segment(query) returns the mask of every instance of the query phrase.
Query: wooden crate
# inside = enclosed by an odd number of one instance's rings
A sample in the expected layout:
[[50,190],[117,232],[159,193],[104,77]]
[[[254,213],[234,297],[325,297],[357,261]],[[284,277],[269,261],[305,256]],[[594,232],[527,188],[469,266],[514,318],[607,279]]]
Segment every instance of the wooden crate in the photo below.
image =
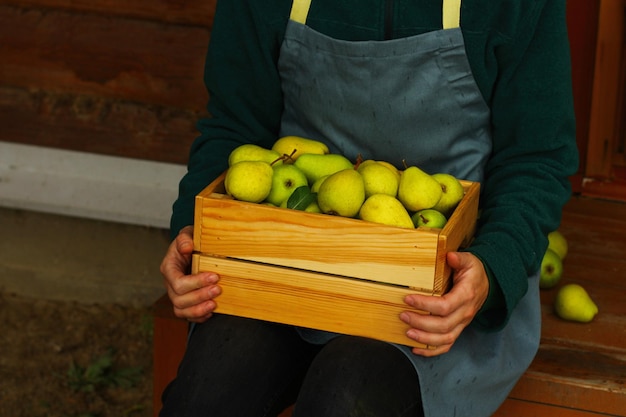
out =
[[225,195],[223,174],[197,196],[195,211],[193,272],[212,271],[221,275],[222,293],[217,300],[217,312],[261,319],[340,333],[364,336],[414,346],[418,345],[404,334],[408,328],[397,316],[409,308],[403,301],[405,295],[418,292],[439,297],[449,289],[450,270],[445,261],[445,254],[467,244],[473,236],[478,212],[479,183],[463,181],[465,196],[443,229],[405,229],[335,216],[311,213],[237,201]]

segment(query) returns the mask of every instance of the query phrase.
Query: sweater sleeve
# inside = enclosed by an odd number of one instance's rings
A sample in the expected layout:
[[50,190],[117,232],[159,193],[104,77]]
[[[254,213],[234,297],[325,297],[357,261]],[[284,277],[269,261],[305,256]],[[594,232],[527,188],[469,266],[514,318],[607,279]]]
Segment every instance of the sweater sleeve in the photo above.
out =
[[[537,272],[547,245],[547,234],[559,227],[562,208],[571,195],[569,176],[575,173],[578,165],[570,69],[569,47],[565,14],[565,1],[557,0],[538,2],[509,43],[496,50],[499,67],[491,101],[493,138],[493,152],[486,169],[481,198],[481,214],[475,240],[468,250],[483,260],[494,287],[487,302],[477,317],[476,323],[485,327],[498,328],[505,324],[512,311],[528,289],[528,276]],[[501,299],[494,301],[493,295]]]
[[272,145],[278,133],[282,108],[282,97],[276,63],[291,2],[283,0],[277,2],[270,12],[261,1],[237,0],[218,2],[205,64],[204,81],[209,94],[208,111],[211,117],[199,121],[198,128],[200,134],[191,146],[187,173],[180,181],[178,198],[174,203],[169,232],[173,238],[180,229],[193,223],[194,197],[227,167],[228,154],[237,146],[244,143],[254,143],[267,147]]

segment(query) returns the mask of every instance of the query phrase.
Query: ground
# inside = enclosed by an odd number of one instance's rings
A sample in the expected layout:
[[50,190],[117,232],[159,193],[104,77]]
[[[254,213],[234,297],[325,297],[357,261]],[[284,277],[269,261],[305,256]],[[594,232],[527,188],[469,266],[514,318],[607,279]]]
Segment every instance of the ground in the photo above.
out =
[[15,417],[135,417],[152,415],[152,320],[149,308],[138,308],[113,304],[86,304],[26,298],[0,292],[0,416]]

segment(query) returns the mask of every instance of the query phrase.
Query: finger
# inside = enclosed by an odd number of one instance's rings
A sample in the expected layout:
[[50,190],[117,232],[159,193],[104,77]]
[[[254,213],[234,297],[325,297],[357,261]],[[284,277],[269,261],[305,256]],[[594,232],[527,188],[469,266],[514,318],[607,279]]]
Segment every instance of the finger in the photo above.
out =
[[216,307],[216,304],[214,300],[210,300],[200,304],[185,309],[181,309],[174,307],[173,311],[177,317],[185,319],[190,322],[201,323],[205,321],[211,317]]
[[172,296],[179,296],[198,290],[216,285],[219,281],[219,276],[212,272],[201,272],[201,273],[189,275],[183,275],[166,277],[166,286],[169,292],[171,289]]

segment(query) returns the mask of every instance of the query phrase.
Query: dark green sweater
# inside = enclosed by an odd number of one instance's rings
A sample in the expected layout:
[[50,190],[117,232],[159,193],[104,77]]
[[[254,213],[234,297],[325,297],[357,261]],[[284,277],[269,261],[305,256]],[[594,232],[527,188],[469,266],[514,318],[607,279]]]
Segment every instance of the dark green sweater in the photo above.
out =
[[[472,71],[485,100],[492,110],[493,153],[488,163],[481,196],[481,216],[475,240],[468,249],[484,262],[491,281],[489,298],[474,323],[495,329],[502,326],[529,286],[527,277],[537,271],[547,244],[547,233],[558,228],[563,204],[571,197],[568,176],[574,174],[578,164],[571,87],[569,51],[565,17],[565,0],[464,0],[461,13],[461,26]],[[181,181],[179,199],[175,202],[171,225],[172,235],[193,222],[193,197],[227,167],[227,155],[239,144],[253,142],[269,148],[277,138],[283,106],[279,78],[276,65],[291,5],[291,0],[223,0],[218,2],[205,71],[205,80],[211,99],[207,107],[212,117],[199,123],[200,135],[191,148],[188,173]],[[441,29],[441,0],[313,0],[307,24],[314,29],[335,38],[357,41],[404,37]]]

